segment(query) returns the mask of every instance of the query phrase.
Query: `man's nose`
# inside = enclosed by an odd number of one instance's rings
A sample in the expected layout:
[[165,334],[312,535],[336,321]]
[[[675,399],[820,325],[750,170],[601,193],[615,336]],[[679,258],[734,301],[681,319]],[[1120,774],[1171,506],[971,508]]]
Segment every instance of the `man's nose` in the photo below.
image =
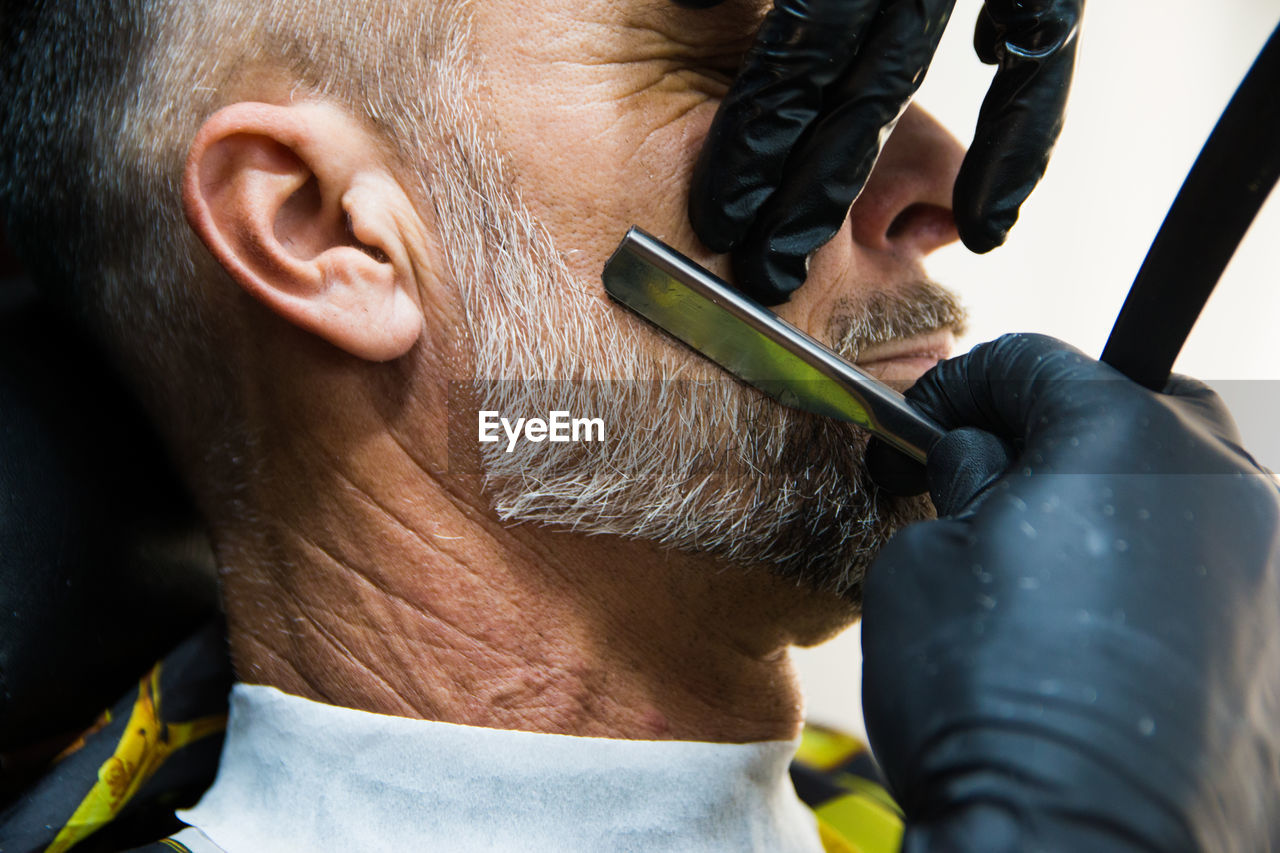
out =
[[921,108],[911,105],[903,115],[887,142],[861,194],[851,208],[849,218],[854,241],[865,250],[882,251],[917,259],[958,238],[951,205],[953,187],[965,150],[947,130]]

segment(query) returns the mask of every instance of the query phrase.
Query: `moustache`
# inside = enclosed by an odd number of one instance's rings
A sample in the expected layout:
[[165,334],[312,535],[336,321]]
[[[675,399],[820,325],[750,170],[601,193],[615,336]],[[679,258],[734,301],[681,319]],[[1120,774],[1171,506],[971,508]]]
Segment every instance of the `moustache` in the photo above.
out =
[[833,350],[846,359],[856,362],[864,351],[871,347],[892,341],[948,329],[958,336],[964,333],[967,323],[967,312],[954,293],[941,285],[928,279],[920,279],[891,291],[877,291],[863,296],[842,298],[834,306],[826,330],[826,341]]

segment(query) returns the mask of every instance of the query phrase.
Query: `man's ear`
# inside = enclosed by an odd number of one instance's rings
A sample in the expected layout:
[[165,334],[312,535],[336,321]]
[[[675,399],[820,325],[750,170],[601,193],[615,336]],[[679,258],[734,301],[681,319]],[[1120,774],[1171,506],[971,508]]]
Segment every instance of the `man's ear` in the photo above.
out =
[[191,145],[183,181],[184,208],[189,222],[218,261],[249,294],[285,320],[364,360],[384,361],[404,355],[421,335],[423,320],[413,262],[416,214],[406,194],[384,165],[379,144],[352,116],[334,107],[308,103],[283,106],[246,102],[225,107],[206,120]]

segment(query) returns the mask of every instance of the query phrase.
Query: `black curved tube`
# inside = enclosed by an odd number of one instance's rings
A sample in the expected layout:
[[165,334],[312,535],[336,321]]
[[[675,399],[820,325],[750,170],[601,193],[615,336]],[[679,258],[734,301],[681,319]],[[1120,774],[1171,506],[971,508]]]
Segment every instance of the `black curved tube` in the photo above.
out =
[[1100,359],[1146,387],[1158,391],[1165,386],[1175,360],[1200,313],[1238,245],[1280,175],[1280,25],[1273,32],[1219,120],[1173,202],[1129,292]]

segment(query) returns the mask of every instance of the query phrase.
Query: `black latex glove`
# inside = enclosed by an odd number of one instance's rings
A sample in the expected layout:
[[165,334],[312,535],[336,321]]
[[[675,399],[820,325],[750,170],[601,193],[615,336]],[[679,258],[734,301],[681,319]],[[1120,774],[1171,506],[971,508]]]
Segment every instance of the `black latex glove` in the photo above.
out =
[[[809,255],[837,233],[870,172],[882,145],[924,77],[955,0],[776,0],[717,114],[694,171],[689,207],[692,224],[701,240],[715,252],[732,252],[738,286],[764,304],[780,303],[804,282]],[[1075,58],[1076,34],[1084,0],[986,0],[975,31],[975,46],[982,61],[999,67],[979,115],[975,136],[955,186],[954,211],[961,238],[970,249],[982,253],[1002,244],[1021,206],[1042,175],[1060,129]],[[701,8],[717,5],[720,0],[675,0],[682,5]]]
[[1280,660],[1280,489],[1240,447],[1233,423],[1215,394],[1193,380],[1175,379],[1163,395],[1151,393],[1062,343],[1041,336],[1008,336],[939,365],[908,391],[908,397],[947,427],[980,427],[953,431],[929,454],[928,475],[942,518],[907,527],[892,539],[869,570],[864,592],[864,704],[871,745],[908,820],[903,850],[1247,851],[1280,850]]

